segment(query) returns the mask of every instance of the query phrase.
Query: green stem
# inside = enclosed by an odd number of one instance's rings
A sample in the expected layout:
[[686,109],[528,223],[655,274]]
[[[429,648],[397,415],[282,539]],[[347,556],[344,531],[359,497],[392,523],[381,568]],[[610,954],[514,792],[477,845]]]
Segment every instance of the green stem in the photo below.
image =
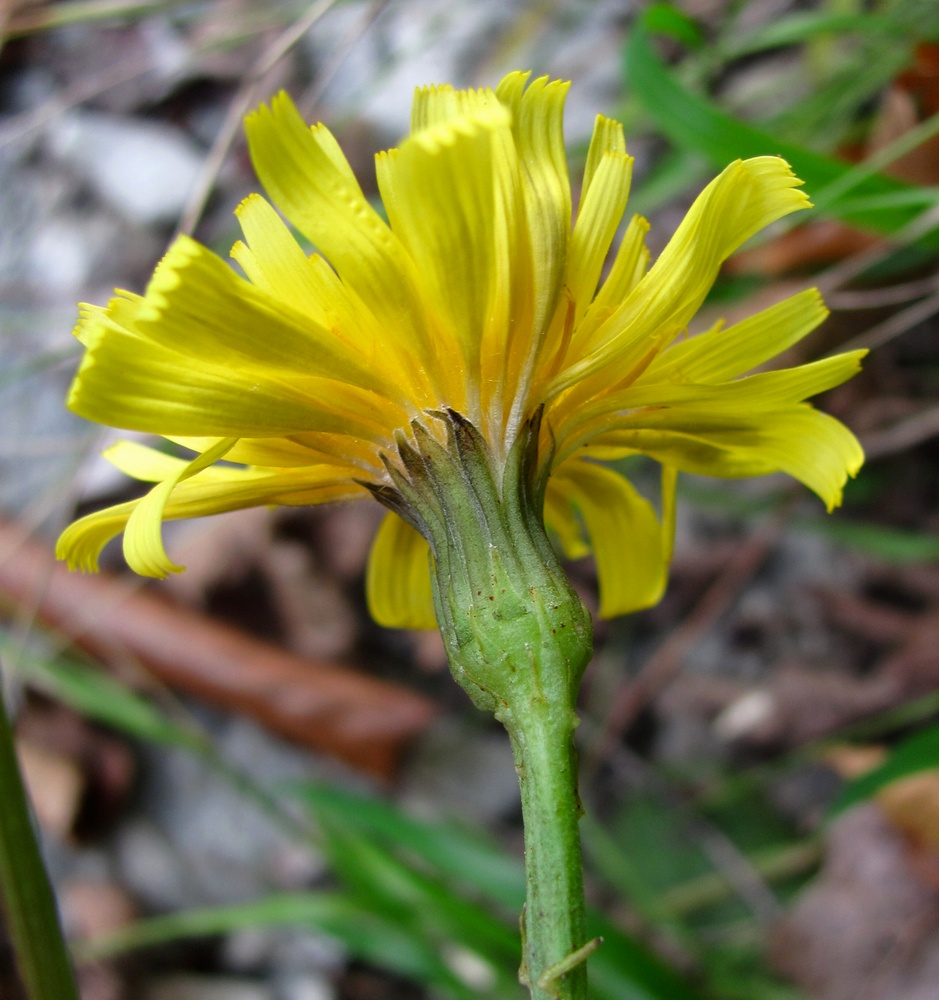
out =
[[[536,1000],[586,1000],[586,959],[597,943],[585,941],[585,910],[578,822],[581,810],[577,794],[573,737],[578,686],[593,647],[589,614],[571,587],[545,532],[542,513],[544,485],[536,462],[541,414],[534,414],[503,461],[497,461],[487,441],[467,419],[450,410],[428,415],[429,423],[413,422],[411,439],[399,435],[396,458],[385,461],[392,485],[374,489],[377,497],[411,523],[430,542],[435,609],[453,675],[480,709],[494,713],[511,736],[521,788],[526,848],[527,900],[522,926],[525,939],[521,978]],[[434,424],[442,422],[447,430],[445,443]]]
[[63,937],[53,893],[34,833],[29,805],[16,759],[12,731],[4,709],[0,684],[0,853],[0,895],[21,977],[31,1000],[78,1000],[78,992],[68,952]]
[[551,970],[564,969],[565,961],[585,946],[585,907],[578,819],[581,811],[578,797],[573,731],[574,718],[568,707],[540,703],[530,704],[518,726],[507,720],[520,784],[525,835],[526,903],[523,918],[523,979],[527,979],[533,1000],[582,1000],[586,995],[586,965],[583,960],[552,978]]

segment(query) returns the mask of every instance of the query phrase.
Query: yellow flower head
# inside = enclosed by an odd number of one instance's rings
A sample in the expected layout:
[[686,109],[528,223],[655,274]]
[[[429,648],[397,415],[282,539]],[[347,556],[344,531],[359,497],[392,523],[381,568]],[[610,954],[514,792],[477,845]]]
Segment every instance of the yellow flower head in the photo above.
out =
[[[125,441],[109,450],[108,458],[131,477],[158,484],[143,498],[86,516],[63,532],[57,551],[71,566],[93,571],[104,544],[123,530],[126,559],[137,573],[159,577],[176,570],[163,549],[160,522],[265,504],[301,505],[364,497],[386,485],[415,429],[443,441],[442,411],[455,411],[481,432],[497,466],[535,415],[542,414],[536,461],[547,482],[543,519],[568,557],[583,556],[592,540],[600,579],[602,616],[615,615],[653,604],[663,591],[671,546],[676,472],[738,477],[785,471],[813,489],[831,510],[864,457],[855,438],[843,425],[803,401],[853,375],[863,351],[785,370],[747,374],[806,335],[827,316],[817,290],[806,290],[736,325],[689,338],[682,336],[726,258],[759,229],[810,204],[785,161],[769,156],[734,162],[703,190],[654,266],[648,267],[645,219],[631,218],[604,282],[599,281],[627,204],[632,165],[619,123],[600,116],[595,124],[574,223],[562,130],[566,83],[515,72],[492,91],[428,87],[416,91],[410,137],[377,158],[377,180],[389,222],[371,208],[332,134],[321,124],[308,128],[285,93],[247,118],[247,135],[255,171],[278,210],[318,251],[309,257],[269,202],[251,194],[236,211],[245,237],[231,251],[245,277],[187,236],[173,243],[142,296],[119,290],[106,308],[84,305],[76,334],[87,349],[68,401],[74,412],[94,421],[163,436],[199,453],[191,462]],[[394,513],[388,514],[373,547],[367,582],[372,612],[384,624],[433,628],[427,541]],[[661,518],[626,479],[598,462],[637,453],[649,455],[663,466]]]

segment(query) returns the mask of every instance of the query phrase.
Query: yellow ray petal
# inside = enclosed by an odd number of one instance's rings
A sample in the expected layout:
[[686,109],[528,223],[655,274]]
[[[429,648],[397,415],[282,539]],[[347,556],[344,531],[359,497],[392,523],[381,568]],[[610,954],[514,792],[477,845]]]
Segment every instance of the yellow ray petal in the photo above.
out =
[[252,193],[245,198],[235,211],[246,242],[237,242],[230,254],[242,267],[252,283],[270,295],[284,300],[314,318],[320,325],[329,326],[306,254],[276,211],[260,194]]
[[692,382],[708,382],[723,381],[751,370],[787,350],[823,322],[829,314],[817,289],[811,288],[786,299],[726,329],[716,329],[673,345],[661,354],[637,381],[643,383],[676,379]]
[[421,376],[423,371],[401,339],[389,336],[375,321],[373,316],[319,255],[308,258],[274,208],[258,194],[251,194],[243,201],[236,212],[247,242],[236,242],[231,252],[253,284],[269,296],[302,314],[307,322],[303,324],[309,335],[324,338],[326,350],[345,352],[347,357],[365,366],[370,374],[359,380],[365,384],[385,386],[388,395],[403,395],[427,407],[437,402],[426,397],[427,383]]
[[369,204],[333,136],[322,124],[308,128],[287,95],[282,93],[247,118],[245,125],[251,157],[259,178],[274,202],[288,218],[323,254],[386,329],[394,330],[421,358],[433,358],[433,345],[426,326],[413,266],[394,234]]
[[412,105],[411,124],[411,134],[440,125],[483,109],[498,109],[500,102],[495,92],[488,88],[456,90],[450,84],[423,86],[416,88]]
[[619,122],[599,114],[596,117],[588,152],[581,189],[580,203],[582,207],[596,172],[605,154],[610,152],[626,154],[626,146],[623,128]]
[[423,537],[395,514],[390,513],[385,516],[371,548],[366,575],[366,594],[370,613],[378,623],[387,627],[418,629],[437,629],[437,622],[433,607],[430,573],[430,549]]
[[[294,245],[302,260],[287,261],[285,241],[281,240],[281,261],[278,269],[267,258],[267,274],[279,284],[277,296],[266,293],[238,276],[227,264],[189,237],[179,237],[163,258],[148,286],[146,297],[134,322],[139,333],[172,349],[234,368],[246,363],[294,372],[313,371],[319,376],[338,378],[393,398],[401,398],[400,377],[390,379],[375,355],[375,345],[358,343],[319,323],[322,308],[313,313],[301,311],[297,288],[301,283],[296,268],[307,264],[300,248]],[[274,257],[274,247],[269,245],[270,257]]]
[[214,364],[211,358],[194,359],[111,324],[103,317],[89,336],[88,348],[67,401],[70,408],[82,417],[104,424],[168,436],[183,435],[270,437],[305,431],[323,431],[353,435],[384,442],[390,440],[390,431],[408,418],[381,397],[338,381],[306,377],[287,380],[259,367],[245,364],[235,367]]
[[511,111],[513,135],[522,171],[524,200],[533,266],[534,309],[533,322],[535,336],[544,329],[552,316],[562,283],[571,223],[571,197],[563,133],[563,108],[570,83],[541,77],[526,85],[531,73],[512,72],[503,79],[495,91],[499,99]]
[[165,509],[170,496],[180,483],[207,469],[226,454],[236,442],[236,439],[223,439],[210,449],[184,465],[168,479],[160,483],[137,503],[125,527],[124,542],[124,554],[130,568],[140,575],[155,578],[164,578],[170,573],[180,572],[184,569],[170,561],[163,544],[161,527]]
[[[493,379],[492,362],[484,373],[483,358],[490,358],[501,369],[513,311],[512,293],[519,220],[515,207],[517,170],[509,156],[511,145],[508,115],[503,106],[496,104],[424,129],[405,141],[394,156],[379,157],[379,180],[392,227],[415,262],[444,331],[453,331],[462,360],[463,379],[470,388],[469,417],[480,425],[480,389]],[[457,408],[461,401],[444,400]]]
[[[272,473],[266,470],[229,470],[239,474],[228,478],[218,477],[219,470],[207,469],[193,478],[179,484],[168,499],[162,514],[163,520],[191,518],[212,515],[254,506],[279,505],[302,506],[344,500],[366,495],[363,488],[345,478],[345,470],[327,466],[318,466],[301,473]],[[133,500],[87,515],[71,525],[61,534],[56,547],[57,558],[66,560],[70,568],[96,573],[100,554],[106,543],[122,532],[141,500]]]
[[575,324],[580,321],[594,297],[601,272],[627,203],[632,173],[633,159],[624,153],[606,152],[596,167],[596,177],[584,196],[571,239],[565,275],[565,280],[575,304],[574,315]]
[[604,448],[619,447],[642,452],[682,471],[721,477],[744,477],[780,471],[792,476],[817,493],[830,511],[841,502],[842,489],[848,477],[856,474],[863,461],[863,452],[855,436],[839,421],[803,403],[772,410],[730,411],[702,407],[693,417],[690,410],[681,411],[666,409],[634,415],[630,428],[599,435],[591,444],[589,452],[603,458],[612,455]]
[[632,219],[623,237],[609,273],[583,318],[573,333],[570,350],[573,355],[582,350],[582,345],[590,341],[594,333],[618,308],[638,284],[648,269],[649,253],[644,241],[649,229],[649,222],[637,214]]
[[[284,437],[249,439],[240,439],[226,457],[229,461],[251,466],[278,469],[307,468],[321,463],[336,467],[345,466],[350,478],[363,478],[362,449],[354,447],[356,443],[347,437],[318,435],[310,437],[310,442]],[[171,436],[170,441],[197,452],[204,451],[214,443],[214,438],[187,436]],[[377,458],[371,457],[371,461],[364,463],[376,469],[381,468]],[[375,450],[372,445],[364,454],[368,455]],[[316,446],[311,442],[315,436]]]
[[549,482],[548,489],[575,506],[582,517],[591,540],[600,584],[600,616],[606,618],[649,607],[659,600],[666,585],[667,569],[662,527],[651,504],[639,495],[627,480],[610,469],[581,461],[566,462]]
[[758,418],[759,411],[770,410],[789,404],[798,403],[838,385],[857,374],[866,351],[861,349],[792,368],[764,372],[720,384],[648,383],[643,379],[627,389],[602,396],[570,417],[565,427],[565,433],[584,439],[605,428],[626,427],[633,425],[639,411],[650,408],[657,412],[665,408],[672,410],[676,421],[684,418],[688,428],[698,426],[699,416],[713,410],[724,412],[737,411],[743,420]]
[[[107,448],[101,455],[126,475],[143,482],[161,482],[184,475],[194,460],[171,455],[138,442],[122,440]],[[238,481],[246,474],[244,469],[231,466],[221,466],[209,463],[199,470],[203,479],[218,481]],[[201,454],[213,453],[223,444],[221,439],[206,439],[206,446],[194,449]],[[227,458],[231,460],[236,441],[229,439],[224,451]]]
[[580,349],[586,356],[572,356],[568,367],[554,379],[548,393],[554,394],[576,384],[586,398],[596,390],[594,374],[603,370],[602,380],[608,383],[610,368],[630,367],[632,357],[642,354],[644,341],[661,350],[688,323],[709,290],[723,261],[754,233],[787,214],[810,206],[807,196],[798,189],[801,184],[782,158],[765,156],[732,163],[699,196],[656,263],[623,304]]
[[575,509],[565,495],[552,487],[550,482],[545,494],[544,511],[544,520],[547,527],[558,543],[563,556],[567,559],[572,560],[584,558],[590,554],[590,547],[583,534],[583,527]]

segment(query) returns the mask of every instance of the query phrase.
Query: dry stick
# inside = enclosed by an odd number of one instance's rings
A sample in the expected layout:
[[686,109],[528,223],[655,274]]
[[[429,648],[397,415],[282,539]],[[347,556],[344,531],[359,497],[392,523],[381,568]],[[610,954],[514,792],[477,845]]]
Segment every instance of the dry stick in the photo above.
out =
[[[204,54],[219,46],[223,40],[216,37],[210,44],[193,47],[177,65],[163,67],[153,64],[141,65],[139,58],[131,59],[92,77],[80,80],[32,110],[16,116],[5,126],[0,129],[0,149],[17,141],[30,132],[48,125],[61,115],[81,104],[127,82],[158,72],[166,77],[187,67],[193,62],[193,57]],[[257,29],[247,32],[248,36],[267,29]]]
[[289,739],[336,756],[377,776],[391,776],[407,744],[428,726],[437,709],[425,698],[402,687],[360,673],[340,664],[297,656],[217,622],[106,575],[91,577],[68,572],[42,544],[25,539],[18,526],[0,523],[0,597],[17,606],[35,607],[37,619],[65,634],[98,658],[112,661],[130,654],[168,686],[252,717]]
[[924,410],[885,429],[866,434],[861,439],[867,460],[880,458],[907,450],[939,434],[939,406],[934,406]]
[[342,37],[332,57],[306,91],[297,102],[297,106],[303,116],[309,120],[325,89],[353,48],[371,26],[381,12],[387,5],[390,0],[375,0]]
[[155,67],[151,65],[141,67],[138,59],[131,59],[90,78],[82,80],[41,104],[30,112],[18,116],[0,130],[0,148],[17,142],[30,132],[43,127],[74,107],[107,91],[153,71]]
[[203,212],[218,175],[246,114],[257,100],[266,76],[319,19],[335,4],[338,0],[320,0],[313,4],[307,14],[279,35],[261,54],[242,82],[229,104],[225,119],[204,162],[198,179],[188,199],[179,223],[177,234],[191,234]]
[[939,313],[939,292],[901,311],[840,346],[828,356],[862,348],[872,349],[882,346],[913,327]]
[[934,229],[939,225],[939,204],[931,206],[896,232],[889,243],[877,245],[850,257],[824,272],[815,283],[820,292],[824,295],[845,284],[877,264],[887,259],[900,247],[910,245]]
[[165,7],[181,5],[186,0],[109,0],[91,0],[84,2],[74,0],[70,2],[43,6],[39,11],[24,11],[13,15],[9,18],[8,33],[11,37],[64,27],[82,22],[110,18],[123,18],[155,12],[162,12]]
[[832,311],[853,311],[879,308],[891,305],[900,305],[939,291],[939,275],[933,275],[929,277],[880,288],[830,292],[825,299],[826,304]]

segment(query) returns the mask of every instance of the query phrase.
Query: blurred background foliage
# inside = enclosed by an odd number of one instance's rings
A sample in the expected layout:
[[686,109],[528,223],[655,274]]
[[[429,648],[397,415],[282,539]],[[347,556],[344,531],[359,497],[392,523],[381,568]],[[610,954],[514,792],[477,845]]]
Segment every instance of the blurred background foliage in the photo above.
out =
[[[78,355],[67,338],[77,297],[102,302],[115,283],[139,288],[173,230],[191,231],[225,255],[235,234],[230,210],[253,186],[239,133],[245,111],[286,85],[309,116],[333,124],[361,177],[372,178],[369,155],[405,131],[409,87],[433,80],[486,85],[517,64],[573,80],[569,151],[576,184],[595,110],[622,119],[639,172],[632,209],[651,216],[656,251],[699,188],[733,158],[781,153],[805,182],[816,207],[751,243],[725,268],[704,318],[749,312],[811,283],[822,288],[834,316],[794,361],[849,347],[873,348],[865,373],[822,403],[860,434],[870,460],[833,518],[784,481],[734,485],[686,477],[673,583],[659,609],[601,627],[582,705],[583,831],[593,929],[605,942],[590,961],[591,995],[601,1000],[841,1000],[929,1000],[939,971],[939,524],[936,438],[939,434],[939,10],[933,0],[644,4],[597,2],[431,3],[40,0],[2,6],[0,65],[0,403],[2,678],[17,710],[22,760],[88,1000],[167,996],[271,1000],[519,997],[517,915],[523,895],[518,816],[505,755],[449,682],[434,637],[382,633],[364,617],[360,572],[375,516],[344,511],[228,519],[174,536],[193,568],[158,599],[175,601],[188,649],[166,658],[148,594],[130,615],[118,557],[100,589],[62,583],[45,544],[74,509],[127,494],[93,457],[101,438],[60,409]],[[326,682],[341,685],[342,719],[311,716],[305,736],[290,712]],[[220,795],[224,804],[184,829],[162,784],[189,781],[194,802]],[[245,840],[247,878],[227,884],[230,869],[205,859]],[[140,860],[155,828],[171,847],[147,868]],[[18,997],[15,973],[0,949],[0,995]],[[596,586],[589,562],[572,569],[589,602]],[[239,626],[223,647],[209,617]],[[297,929],[317,946],[283,955]],[[342,675],[387,687],[345,690]],[[378,732],[375,698],[395,733]],[[191,833],[210,854],[186,854]]]

